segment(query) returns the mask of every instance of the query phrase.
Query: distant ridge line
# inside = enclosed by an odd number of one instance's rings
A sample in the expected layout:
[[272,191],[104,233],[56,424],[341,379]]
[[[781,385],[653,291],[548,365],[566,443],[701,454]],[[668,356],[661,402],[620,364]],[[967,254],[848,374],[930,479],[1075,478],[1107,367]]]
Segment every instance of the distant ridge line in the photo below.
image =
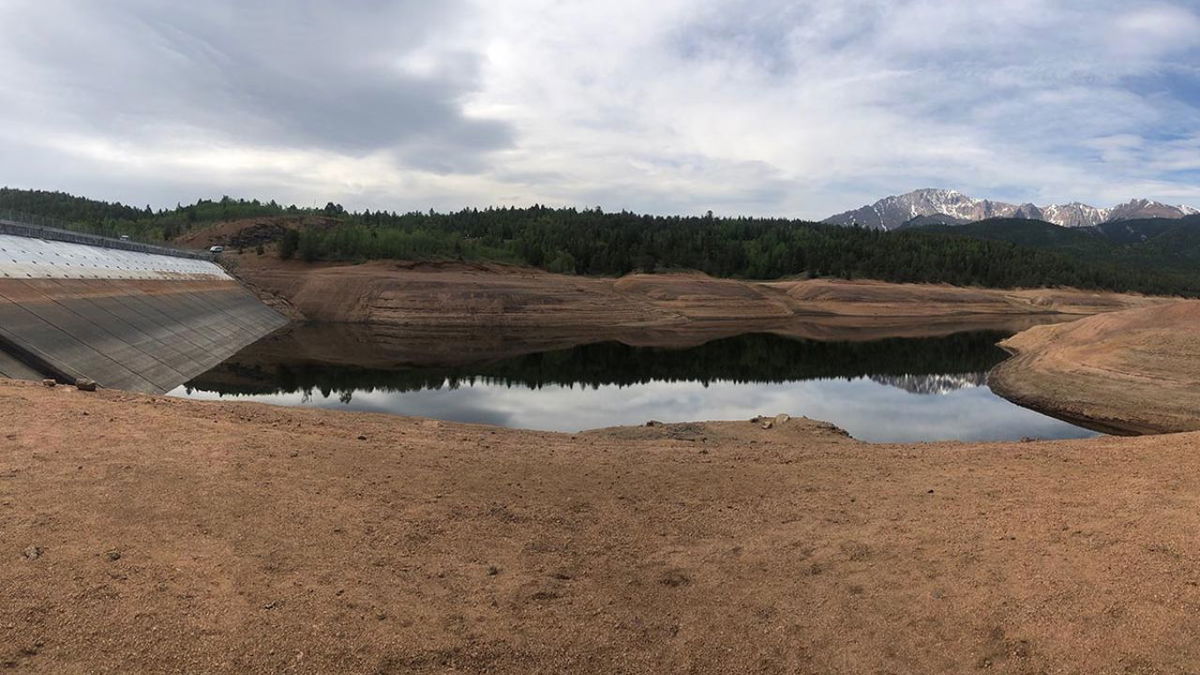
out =
[[862,226],[874,229],[895,230],[917,220],[917,224],[928,224],[933,221],[951,225],[997,218],[1014,218],[1045,221],[1064,227],[1090,227],[1111,222],[1152,218],[1176,219],[1200,213],[1197,209],[1184,205],[1170,205],[1146,199],[1134,199],[1110,208],[1100,208],[1078,202],[1041,207],[1031,203],[1018,204],[975,198],[955,190],[926,188],[899,195],[893,195],[856,209],[831,216],[822,221],[829,224]]

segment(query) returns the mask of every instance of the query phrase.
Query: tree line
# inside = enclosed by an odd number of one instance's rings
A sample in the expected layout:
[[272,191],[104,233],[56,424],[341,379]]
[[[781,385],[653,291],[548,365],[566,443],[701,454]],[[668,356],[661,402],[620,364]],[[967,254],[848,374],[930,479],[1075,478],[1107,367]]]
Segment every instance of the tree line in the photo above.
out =
[[940,232],[906,231],[890,232],[785,219],[660,216],[534,206],[529,208],[470,209],[452,213],[351,213],[336,227],[309,227],[293,233],[280,254],[310,260],[429,259],[489,260],[524,264],[560,273],[617,276],[639,271],[699,270],[714,276],[765,279],[796,277],[868,278],[894,282],[927,282],[1007,288],[1016,287],[1065,286],[1119,291],[1200,294],[1200,279],[1196,275],[1165,273],[1153,269],[1080,259],[1064,253]]
[[779,218],[695,216],[660,216],[586,209],[548,207],[465,209],[452,213],[371,211],[349,212],[334,202],[318,209],[226,197],[158,211],[79,198],[64,193],[0,189],[0,209],[11,208],[72,221],[77,229],[108,235],[125,234],[148,241],[168,241],[190,229],[212,222],[272,216],[320,216],[321,223],[286,233],[277,250],[282,257],[309,260],[431,259],[508,262],[569,274],[618,276],[637,271],[699,270],[714,276],[759,279],[794,277],[868,278],[894,282],[929,282],[1006,288],[1056,286],[1163,294],[1200,295],[1200,274],[1158,270],[1152,261],[1135,265],[1117,264],[1009,242],[974,238],[947,231],[907,230],[889,232]]

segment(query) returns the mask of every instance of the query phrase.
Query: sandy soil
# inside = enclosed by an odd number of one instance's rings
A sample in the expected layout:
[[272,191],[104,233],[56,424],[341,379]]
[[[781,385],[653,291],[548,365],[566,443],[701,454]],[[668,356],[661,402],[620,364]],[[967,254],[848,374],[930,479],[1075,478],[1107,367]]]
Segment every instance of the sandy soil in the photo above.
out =
[[380,416],[189,401],[0,381],[0,595],[0,665],[22,672],[962,672],[988,668],[1006,672],[1184,672],[1200,665],[1195,613],[1200,606],[1198,434],[1003,444],[866,445],[820,423],[797,419],[767,431],[749,421],[613,429],[568,436]]
[[1061,315],[1079,316],[1154,304],[1164,300],[1135,295],[1087,292],[1069,289],[1004,290],[860,281],[812,280],[761,283],[714,278],[698,273],[631,275],[619,278],[569,276],[505,265],[379,261],[355,265],[307,264],[248,253],[230,256],[236,273],[259,290],[288,300],[302,316],[314,321],[364,323],[380,326],[529,329],[576,333],[689,330],[736,331],[770,328],[785,331],[799,324],[841,322],[842,327],[889,329],[888,323],[931,326],[1010,317]]
[[1184,301],[1171,304],[1094,316],[1068,324],[1034,327],[1000,344],[1017,355],[992,371],[990,382],[995,391],[1021,404],[1114,433],[1156,433],[1200,430],[1200,301]]

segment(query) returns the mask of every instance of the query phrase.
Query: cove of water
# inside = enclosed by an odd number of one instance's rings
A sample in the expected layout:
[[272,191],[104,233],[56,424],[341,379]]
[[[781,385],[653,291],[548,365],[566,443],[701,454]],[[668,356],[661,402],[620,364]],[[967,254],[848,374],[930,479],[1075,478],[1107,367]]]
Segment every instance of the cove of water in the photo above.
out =
[[[994,394],[986,385],[986,372],[1006,356],[995,344],[1007,334],[985,330],[934,338],[896,338],[855,342],[825,342],[759,333],[726,338],[687,348],[635,347],[613,341],[453,365],[391,363],[377,353],[355,360],[355,350],[372,349],[361,340],[346,339],[344,344],[321,344],[321,353],[338,355],[337,362],[303,356],[295,345],[263,343],[248,348],[217,368],[171,393],[193,399],[249,400],[281,405],[375,412],[531,429],[574,432],[585,429],[660,421],[740,420],[784,413],[832,422],[858,439],[872,442],[965,441],[1082,438],[1096,433],[1015,405]],[[342,339],[325,333],[320,339],[335,342]],[[455,352],[453,343],[442,345],[446,354]]]

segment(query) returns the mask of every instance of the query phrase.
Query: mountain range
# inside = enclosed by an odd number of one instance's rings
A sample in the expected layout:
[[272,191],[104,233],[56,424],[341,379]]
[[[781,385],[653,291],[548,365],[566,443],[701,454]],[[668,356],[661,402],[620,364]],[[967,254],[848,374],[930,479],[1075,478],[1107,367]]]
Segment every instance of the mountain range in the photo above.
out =
[[906,194],[887,197],[869,205],[829,217],[822,222],[841,225],[857,225],[874,229],[890,230],[923,225],[954,225],[997,218],[1040,220],[1064,227],[1091,227],[1112,222],[1155,218],[1176,219],[1200,213],[1197,209],[1184,205],[1174,206],[1145,199],[1135,199],[1111,208],[1100,208],[1077,202],[1040,207],[1031,203],[1015,204],[971,197],[955,190],[921,189]]

